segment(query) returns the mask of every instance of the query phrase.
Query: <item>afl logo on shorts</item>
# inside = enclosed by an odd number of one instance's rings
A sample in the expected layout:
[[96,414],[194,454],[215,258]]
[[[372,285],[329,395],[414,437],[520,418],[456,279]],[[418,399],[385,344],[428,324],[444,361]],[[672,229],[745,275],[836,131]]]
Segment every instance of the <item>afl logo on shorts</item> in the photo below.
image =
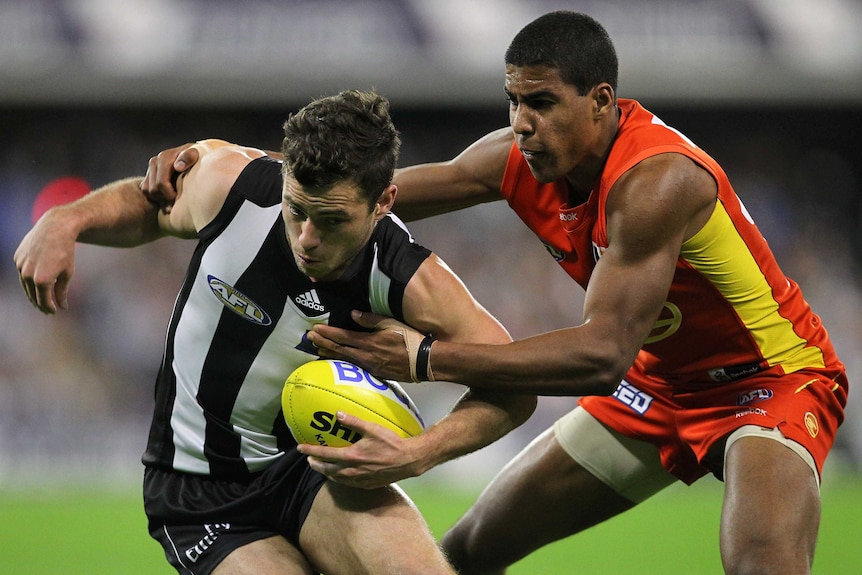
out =
[[807,430],[809,434],[812,438],[816,438],[819,432],[819,424],[815,415],[811,412],[806,412],[804,416],[804,422]]

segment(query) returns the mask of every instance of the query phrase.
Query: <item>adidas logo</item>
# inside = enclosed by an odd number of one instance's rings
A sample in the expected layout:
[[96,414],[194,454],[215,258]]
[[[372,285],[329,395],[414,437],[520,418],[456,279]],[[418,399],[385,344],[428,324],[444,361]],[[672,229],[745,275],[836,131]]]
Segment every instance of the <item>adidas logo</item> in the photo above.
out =
[[326,311],[324,307],[321,303],[316,290],[312,289],[294,298],[294,301],[298,304],[308,309],[322,313]]

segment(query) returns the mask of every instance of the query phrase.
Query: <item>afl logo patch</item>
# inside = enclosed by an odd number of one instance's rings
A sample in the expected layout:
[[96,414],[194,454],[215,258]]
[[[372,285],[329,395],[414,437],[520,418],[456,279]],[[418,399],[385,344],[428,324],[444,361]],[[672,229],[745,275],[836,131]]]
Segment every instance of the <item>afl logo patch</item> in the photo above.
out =
[[253,302],[253,301],[242,293],[223,281],[210,274],[207,279],[210,288],[212,292],[223,305],[244,319],[253,323],[266,326],[270,324],[271,320],[267,313]]
[[[750,403],[767,400],[772,398],[774,394],[771,389],[757,389],[746,393],[740,394],[737,399],[737,405],[741,406]],[[716,381],[723,381],[725,380],[716,379]],[[711,371],[709,375],[713,375]]]
[[819,424],[815,415],[811,412],[806,412],[804,416],[804,422],[807,430],[809,434],[812,438],[816,438],[819,432]]

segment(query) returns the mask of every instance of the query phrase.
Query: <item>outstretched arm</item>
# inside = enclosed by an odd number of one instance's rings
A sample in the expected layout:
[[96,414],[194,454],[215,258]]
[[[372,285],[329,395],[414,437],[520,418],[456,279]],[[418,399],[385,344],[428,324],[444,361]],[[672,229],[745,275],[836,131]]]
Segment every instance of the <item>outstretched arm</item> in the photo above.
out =
[[[398,198],[393,211],[406,221],[421,219],[501,199],[499,191],[508,154],[513,142],[513,134],[511,128],[501,128],[482,137],[450,161],[415,165],[396,170],[393,182],[399,189]],[[176,182],[179,174],[186,172],[199,161],[200,154],[225,146],[235,145],[219,139],[207,139],[164,150],[150,158],[147,172],[140,186],[146,197],[167,212],[171,210],[176,197]],[[281,159],[281,153],[268,151],[268,156]]]
[[181,191],[171,212],[160,211],[157,205],[146,198],[140,188],[141,178],[127,178],[110,183],[74,202],[49,209],[22,240],[13,256],[22,286],[30,302],[43,313],[54,314],[58,308],[66,310],[69,283],[75,271],[75,248],[77,242],[116,247],[134,247],[168,235],[190,238],[215,216],[236,177],[251,158],[263,154],[252,149],[227,149],[207,155],[206,165],[184,177],[178,185]]
[[129,247],[152,241],[161,235],[158,223],[156,206],[147,201],[139,189],[140,178],[130,178],[111,183],[69,204],[55,207],[47,211],[23,239],[13,255],[22,286],[31,303],[43,313],[52,314],[67,307],[68,286],[75,270],[75,245],[78,241],[108,246]]
[[[394,433],[346,414],[339,414],[341,423],[360,432],[364,437],[352,446],[341,448],[301,445],[298,450],[311,456],[308,461],[314,469],[339,482],[358,487],[372,488],[419,475],[442,463],[472,452],[491,443],[526,421],[535,409],[536,397],[532,395],[507,394],[471,389],[462,396],[450,413],[417,437],[402,439]],[[479,342],[496,345],[512,341],[500,323],[475,301],[461,282],[441,260],[432,255],[423,265],[408,285],[405,295],[405,319],[426,333],[433,333],[442,340],[457,342]]]
[[[503,345],[493,345],[436,341],[430,348],[430,365],[434,378],[463,384],[476,388],[544,395],[608,395],[614,391],[649,334],[667,296],[682,244],[704,225],[715,206],[716,184],[709,175],[687,158],[674,154],[664,154],[643,161],[620,179],[609,196],[607,211],[609,244],[595,268],[586,291],[583,322],[576,326],[534,336]],[[403,336],[388,329],[367,333],[353,332],[319,324],[308,336],[325,357],[337,357],[356,363],[382,378],[399,379],[411,377]],[[354,316],[359,324],[373,328],[378,319]]]

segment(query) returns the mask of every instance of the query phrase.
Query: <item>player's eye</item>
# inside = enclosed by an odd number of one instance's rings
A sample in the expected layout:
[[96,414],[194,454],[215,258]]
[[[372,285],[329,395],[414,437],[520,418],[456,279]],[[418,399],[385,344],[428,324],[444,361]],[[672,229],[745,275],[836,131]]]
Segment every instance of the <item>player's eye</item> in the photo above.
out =
[[305,213],[295,205],[288,203],[287,206],[287,210],[290,215],[299,218],[304,217]]
[[338,227],[345,223],[344,219],[340,217],[325,217],[320,219],[320,226],[329,229]]

